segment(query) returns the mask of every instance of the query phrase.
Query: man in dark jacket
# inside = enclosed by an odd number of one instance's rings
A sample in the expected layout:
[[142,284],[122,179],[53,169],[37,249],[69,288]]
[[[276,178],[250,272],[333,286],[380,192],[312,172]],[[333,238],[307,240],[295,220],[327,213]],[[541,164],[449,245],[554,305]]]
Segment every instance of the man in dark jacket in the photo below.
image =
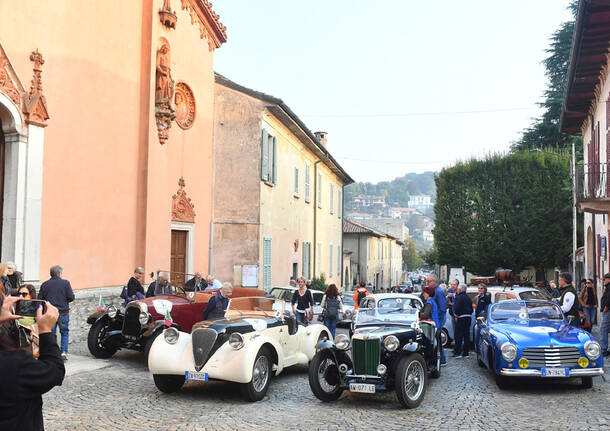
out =
[[572,286],[572,275],[566,272],[564,272],[559,274],[560,296],[558,299],[554,297],[553,301],[559,304],[563,312],[570,320],[570,325],[578,327],[579,323],[579,304],[576,291]]
[[205,290],[208,285],[207,281],[203,279],[201,272],[197,271],[193,278],[189,279],[185,284],[184,289],[186,291],[201,291]]
[[63,360],[68,360],[69,328],[69,302],[73,301],[75,297],[69,281],[61,278],[63,271],[62,266],[56,265],[50,268],[50,279],[42,283],[38,298],[49,302],[59,310],[59,317],[56,324],[52,327],[52,332],[55,336],[58,324],[61,335],[61,356]]
[[487,317],[488,308],[491,303],[491,295],[487,293],[487,286],[481,282],[478,286],[478,295],[476,298],[476,307],[475,316],[476,318],[481,317]]
[[455,348],[453,357],[459,358],[468,357],[469,353],[469,344],[471,317],[473,310],[473,304],[466,292],[468,287],[464,284],[459,284],[458,289],[458,293],[455,298],[454,313],[456,319],[455,334]]
[[230,282],[225,282],[222,286],[210,299],[204,310],[203,315],[203,320],[215,320],[223,318],[225,314],[229,301],[229,297],[232,293],[233,287]]
[[[55,337],[51,332],[51,328],[55,325],[58,317],[58,310],[52,305],[47,303],[46,313],[42,314],[42,308],[38,308],[37,321],[39,336],[39,348],[40,355],[37,361],[29,352],[9,346],[15,344],[7,330],[13,322],[6,322],[0,324],[0,390],[0,431],[37,431],[44,430],[42,410],[42,395],[54,387],[62,384],[65,373],[65,369]],[[5,318],[12,319],[17,317],[11,315],[10,307],[17,299],[6,298],[4,305],[0,297],[0,322],[4,322]]]
[[601,319],[600,328],[600,343],[602,350],[604,356],[610,356],[610,352],[608,349],[608,334],[610,331],[610,272],[604,275],[603,283],[605,288],[600,302]]

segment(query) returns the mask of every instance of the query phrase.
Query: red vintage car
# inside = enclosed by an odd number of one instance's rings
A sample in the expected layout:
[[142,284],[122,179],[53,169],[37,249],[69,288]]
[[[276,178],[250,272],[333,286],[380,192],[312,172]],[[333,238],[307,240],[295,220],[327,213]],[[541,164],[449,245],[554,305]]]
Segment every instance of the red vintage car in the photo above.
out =
[[[179,287],[172,287],[172,294],[151,297],[140,300],[130,302],[123,312],[113,306],[109,306],[92,314],[87,321],[91,326],[88,336],[88,347],[92,355],[97,358],[109,358],[118,350],[124,348],[142,351],[147,359],[149,350],[154,340],[166,326],[172,326],[181,331],[190,333],[194,324],[202,320],[203,312],[211,296],[215,294],[218,290],[210,290],[198,292],[188,292]],[[249,296],[259,296],[264,295],[265,291],[259,289],[235,287],[230,298]]]

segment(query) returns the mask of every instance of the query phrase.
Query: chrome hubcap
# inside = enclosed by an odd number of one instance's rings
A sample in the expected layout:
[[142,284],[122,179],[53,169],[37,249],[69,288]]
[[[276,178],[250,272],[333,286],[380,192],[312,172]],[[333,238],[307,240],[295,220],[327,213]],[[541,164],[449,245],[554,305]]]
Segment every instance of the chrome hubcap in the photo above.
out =
[[252,380],[254,388],[257,392],[261,392],[266,385],[269,377],[269,365],[267,357],[263,355],[259,357],[256,361],[254,365],[253,374]]
[[418,399],[423,391],[425,379],[424,376],[425,371],[419,361],[414,361],[410,363],[406,373],[405,384],[406,394],[409,399],[413,401]]

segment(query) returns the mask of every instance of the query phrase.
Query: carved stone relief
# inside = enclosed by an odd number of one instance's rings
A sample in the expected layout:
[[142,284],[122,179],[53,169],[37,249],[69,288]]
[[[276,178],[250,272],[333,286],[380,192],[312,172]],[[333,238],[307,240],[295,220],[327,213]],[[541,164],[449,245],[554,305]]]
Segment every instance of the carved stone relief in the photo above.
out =
[[184,189],[185,185],[184,177],[181,177],[178,182],[179,188],[176,194],[172,196],[172,221],[189,222],[194,224],[195,218],[194,206],[192,203],[190,198],[188,198]]
[[30,90],[25,100],[24,113],[25,113],[27,122],[41,126],[46,126],[46,122],[49,118],[46,100],[42,88],[42,81],[41,77],[42,67],[44,60],[41,54],[36,50],[30,54],[30,60],[34,62],[33,73]]
[[15,105],[21,109],[21,101],[25,92],[20,83],[18,78],[1,46],[0,47],[0,91],[11,99],[15,104]]
[[159,12],[161,23],[166,27],[175,29],[177,20],[177,17],[175,13],[171,8],[170,0],[164,0],[163,5]]
[[163,40],[161,46],[157,52],[156,65],[156,79],[155,102],[155,114],[159,140],[161,144],[165,144],[168,138],[168,133],[171,126],[171,121],[176,117],[171,103],[174,95],[174,82],[171,76],[170,49],[168,41]]
[[192,127],[196,114],[196,108],[195,99],[192,91],[188,85],[180,81],[176,86],[175,93],[175,110],[176,118],[175,120],[179,127],[183,129],[188,129]]

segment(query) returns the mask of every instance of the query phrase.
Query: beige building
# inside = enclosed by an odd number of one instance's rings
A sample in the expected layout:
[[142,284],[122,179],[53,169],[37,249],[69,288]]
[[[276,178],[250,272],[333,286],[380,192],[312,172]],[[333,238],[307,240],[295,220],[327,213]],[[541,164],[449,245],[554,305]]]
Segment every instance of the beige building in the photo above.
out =
[[343,225],[343,236],[344,252],[349,253],[351,279],[349,284],[346,280],[345,286],[353,287],[361,282],[370,283],[377,288],[387,289],[400,282],[403,271],[402,251],[403,241],[393,236],[374,229],[352,220],[344,220]]
[[328,283],[342,284],[343,245],[342,238],[343,186],[354,182],[326,149],[326,132],[312,133],[282,100],[244,87],[217,74],[215,88],[214,134],[215,148],[215,172],[213,222],[212,271],[218,279],[246,286],[257,285],[266,289],[276,286],[288,285],[290,278],[302,275],[308,278],[324,274]]

